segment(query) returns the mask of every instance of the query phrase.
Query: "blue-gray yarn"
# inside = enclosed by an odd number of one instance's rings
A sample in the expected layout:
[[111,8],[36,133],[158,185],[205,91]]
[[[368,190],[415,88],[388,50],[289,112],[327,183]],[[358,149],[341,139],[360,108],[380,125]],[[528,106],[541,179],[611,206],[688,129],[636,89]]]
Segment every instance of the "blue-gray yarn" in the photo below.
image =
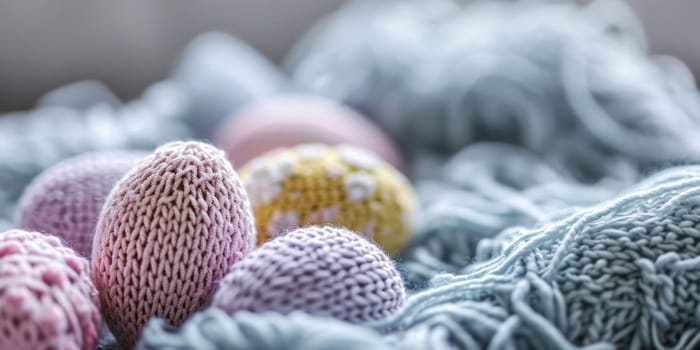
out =
[[169,140],[185,138],[190,136],[189,127],[175,117],[182,109],[179,96],[162,98],[169,93],[165,86],[155,85],[148,90],[141,99],[116,108],[106,104],[99,104],[85,110],[80,110],[61,107],[43,107],[27,112],[16,113],[0,118],[0,212],[9,220],[15,202],[25,187],[35,175],[54,164],[66,158],[89,151],[108,149],[149,149]]
[[348,103],[375,119],[408,148],[425,148],[450,153],[476,141],[500,141],[521,145],[549,159],[556,168],[589,183],[616,173],[621,162],[640,167],[654,166],[670,160],[700,160],[700,105],[694,80],[686,67],[675,59],[647,55],[643,32],[639,23],[622,2],[606,1],[583,7],[569,3],[527,2],[505,3],[481,1],[450,11],[449,1],[374,1],[358,1],[319,24],[294,50],[287,63],[294,82],[308,89]]
[[679,167],[657,174],[616,199],[531,229],[520,228],[518,232],[506,231],[488,251],[494,258],[472,265],[459,275],[446,274],[433,278],[430,289],[412,296],[405,307],[394,316],[373,325],[376,329],[397,331],[395,341],[404,341],[417,326],[446,335],[444,339],[466,347],[473,342],[498,348],[570,348],[574,346],[604,346],[603,342],[622,348],[646,349],[655,348],[693,349],[700,345],[700,254],[700,167]]
[[231,317],[221,310],[211,308],[194,315],[180,328],[171,327],[162,319],[152,319],[143,331],[141,340],[136,347],[137,350],[246,350],[277,350],[281,349],[298,350],[353,350],[357,349],[370,350],[392,350],[377,333],[369,329],[328,318],[312,317],[302,313],[293,313],[287,316],[271,313],[254,314],[247,312],[239,312]]
[[226,34],[215,32],[210,32],[201,35],[188,45],[174,70],[172,81],[177,83],[186,95],[190,96],[190,105],[183,118],[192,127],[195,138],[210,138],[217,125],[227,116],[253,99],[281,91],[286,86],[286,80],[277,68],[263,56],[245,43]]
[[98,344],[96,346],[95,350],[122,350],[115,338],[105,323],[103,322],[101,326]]
[[473,264],[458,274],[443,274],[431,279],[430,288],[411,296],[405,306],[389,318],[364,325],[383,334],[381,340],[369,334],[359,337],[357,327],[337,322],[328,333],[329,321],[297,316],[236,314],[232,319],[223,318],[210,322],[201,321],[214,316],[206,314],[197,315],[178,330],[166,326],[160,321],[152,321],[142,336],[143,349],[190,349],[208,345],[216,349],[288,348],[311,334],[326,334],[328,344],[340,344],[348,338],[367,340],[366,349],[387,346],[400,349],[653,349],[694,349],[700,346],[700,167],[689,166],[670,169],[647,179],[617,198],[529,229],[523,228],[503,232],[486,254],[492,254],[493,258]]
[[572,212],[578,208],[593,205],[610,198],[627,186],[636,181],[635,173],[624,179],[607,179],[594,186],[578,184],[556,172],[551,166],[523,148],[501,143],[479,143],[468,147],[452,157],[441,168],[441,173],[435,179],[418,181],[417,190],[422,207],[416,234],[407,248],[401,254],[402,268],[405,279],[411,283],[425,282],[437,274],[446,272],[457,273],[475,261],[477,244],[485,245],[490,243],[490,239],[509,227],[520,226],[530,227],[539,222],[545,223]]
[[109,88],[99,81],[91,80],[85,80],[67,84],[55,89],[43,95],[36,103],[36,107],[62,107],[79,110],[86,110],[98,104],[106,104],[116,108],[121,104],[120,100]]

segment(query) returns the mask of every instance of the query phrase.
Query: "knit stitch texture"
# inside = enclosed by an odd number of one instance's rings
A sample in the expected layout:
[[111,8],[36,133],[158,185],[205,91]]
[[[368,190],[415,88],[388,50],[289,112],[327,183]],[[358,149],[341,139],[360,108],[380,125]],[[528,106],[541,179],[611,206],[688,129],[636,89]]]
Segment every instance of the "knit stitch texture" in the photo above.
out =
[[282,148],[268,152],[254,159],[241,168],[241,175],[254,209],[259,243],[280,235],[293,228],[310,224],[333,224],[343,226],[365,235],[391,254],[397,252],[406,242],[413,230],[416,201],[414,192],[405,177],[388,164],[369,152],[353,146],[343,145],[334,147],[317,144],[304,144],[291,148]]
[[56,349],[75,350],[92,350],[97,341],[100,319],[97,304],[97,293],[89,276],[89,266],[87,261],[68,248],[62,245],[58,238],[31,231],[11,230],[0,234],[0,350],[52,350]]
[[179,329],[168,325],[161,319],[152,319],[145,328],[137,348],[139,350],[156,350],[167,349],[190,350],[280,350],[390,350],[391,346],[381,345],[381,337],[375,332],[364,327],[348,324],[331,318],[313,317],[301,312],[293,312],[287,316],[276,313],[266,312],[262,313],[238,312],[230,317],[225,313],[215,308],[210,308],[193,316]]
[[523,148],[503,143],[477,143],[466,148],[448,159],[442,166],[436,167],[438,173],[432,179],[419,181],[416,185],[418,195],[421,201],[421,214],[417,222],[416,234],[408,247],[400,252],[405,281],[409,284],[426,282],[436,275],[447,272],[458,274],[468,269],[474,261],[480,259],[477,255],[477,246],[481,246],[483,251],[502,231],[516,227],[530,227],[540,223],[552,221],[572,213],[579,208],[594,205],[614,197],[623,188],[630,186],[634,178],[615,181],[611,179],[593,186],[573,181],[554,169],[549,163]]
[[490,246],[477,248],[477,255],[483,258],[458,275],[446,274],[431,279],[431,288],[413,295],[399,312],[372,325],[379,330],[399,330],[392,341],[404,342],[421,329],[444,335],[439,344],[468,348],[478,347],[536,349],[571,349],[578,346],[600,349],[606,348],[658,349],[662,348],[693,349],[700,346],[700,259],[698,247],[700,222],[700,167],[677,167],[655,175],[615,199],[571,214],[561,219],[543,223],[530,229],[520,228],[503,231]]
[[66,160],[44,171],[28,186],[20,200],[19,223],[20,227],[27,229],[58,236],[67,242],[67,245],[76,250],[81,256],[90,257],[93,238],[99,215],[107,196],[117,181],[141,159],[145,157],[146,153],[136,152],[116,152],[98,152],[83,155]]
[[179,324],[207,302],[217,283],[234,263],[242,259],[255,246],[253,221],[250,205],[236,174],[222,152],[209,145],[196,142],[173,142],[160,147],[151,155],[142,161],[121,180],[109,195],[97,227],[92,256],[93,273],[105,319],[121,346],[132,348],[143,325],[153,316],[163,317],[173,324]]
[[281,237],[269,241],[233,267],[222,282],[213,300],[213,305],[230,313],[240,310],[259,311],[274,311],[284,313],[298,310],[314,315],[329,316],[350,322],[357,323],[383,318],[393,313],[403,304],[405,297],[404,287],[391,259],[373,244],[353,232],[343,228],[311,226],[292,231]]
[[[363,349],[472,349],[697,349],[700,344],[700,296],[700,259],[698,252],[700,217],[700,167],[678,167],[655,175],[615,199],[536,225],[530,229],[520,227],[504,231],[490,245],[477,247],[477,254],[483,258],[456,274],[437,275],[430,282],[430,287],[413,293],[399,310],[384,318],[363,324],[384,335],[381,339],[367,335]],[[218,332],[239,328],[247,329],[245,337],[257,345],[260,333],[266,334],[266,343],[280,345],[302,334],[325,331],[317,322],[305,322],[303,327],[266,316],[256,318],[248,316],[235,318],[219,324],[208,323],[205,332],[201,317],[192,319],[192,324],[178,332],[171,329],[151,330],[145,343],[164,346],[183,339],[189,344],[205,345],[216,340]],[[343,336],[359,334],[355,328],[343,327]]]

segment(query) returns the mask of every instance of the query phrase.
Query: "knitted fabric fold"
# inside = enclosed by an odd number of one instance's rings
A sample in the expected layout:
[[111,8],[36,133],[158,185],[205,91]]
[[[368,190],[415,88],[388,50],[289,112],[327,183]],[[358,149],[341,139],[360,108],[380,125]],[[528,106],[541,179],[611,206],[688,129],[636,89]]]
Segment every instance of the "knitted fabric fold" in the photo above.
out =
[[594,348],[664,348],[691,349],[700,345],[700,294],[695,292],[700,285],[700,168],[692,166],[669,169],[652,177],[617,198],[532,229],[505,230],[482,255],[492,258],[472,265],[459,275],[443,274],[432,279],[430,288],[411,297],[405,306],[394,315],[373,324],[376,329],[393,332],[392,340],[399,343],[411,340],[421,330],[428,333],[421,341],[437,341],[432,345],[467,347],[517,348],[524,349],[589,347]]

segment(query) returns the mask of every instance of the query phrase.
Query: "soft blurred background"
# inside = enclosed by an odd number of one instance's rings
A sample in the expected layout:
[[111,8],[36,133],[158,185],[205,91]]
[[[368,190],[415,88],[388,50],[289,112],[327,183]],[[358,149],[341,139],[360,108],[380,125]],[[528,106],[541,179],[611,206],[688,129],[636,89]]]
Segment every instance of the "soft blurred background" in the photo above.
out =
[[[0,111],[29,109],[43,93],[70,82],[87,79],[101,80],[122,99],[127,100],[138,96],[146,86],[165,77],[175,58],[185,45],[199,33],[210,30],[219,30],[233,34],[250,44],[275,62],[279,61],[302,33],[318,18],[341,6],[345,0],[300,0],[288,1],[266,0],[203,0],[199,1],[167,0],[137,1],[36,0],[28,1],[0,0]],[[666,2],[655,0],[629,0],[630,4],[641,18],[645,26],[652,51],[677,56],[686,62],[696,73],[700,72],[700,44],[697,34],[697,15],[700,11],[700,2],[693,0],[677,0]]]
[[[170,141],[205,141],[221,149],[242,178],[260,241],[308,223],[329,223],[361,232],[398,256],[405,286],[422,295],[380,327],[389,332],[372,347],[338,341],[348,348],[429,348],[543,348],[608,347],[695,349],[700,342],[700,276],[699,210],[700,158],[700,48],[697,37],[698,0],[308,0],[98,1],[0,0],[0,229],[21,228],[56,235],[89,257],[119,256],[91,243],[108,242],[140,252],[109,267],[142,266],[116,273],[133,288],[152,275],[125,275],[155,266],[175,266],[172,271],[184,271],[175,260],[141,265],[141,252],[159,249],[161,240],[180,244],[184,228],[206,226],[221,231],[217,219],[229,203],[246,203],[244,191],[219,191],[228,178],[191,166],[200,163],[207,169],[229,169],[209,146],[196,143],[174,146]],[[290,348],[287,336],[332,348],[334,344],[305,334],[336,337],[305,322],[285,321],[279,327],[260,321],[230,339],[249,343],[229,348],[262,348],[248,339],[259,335],[266,348]],[[157,291],[128,289],[122,321],[120,308],[101,308],[116,336],[128,349],[146,318],[157,314],[132,314],[161,308]],[[201,343],[212,334],[232,334],[206,321],[200,335],[194,327],[177,334],[170,327],[144,332],[145,349],[164,349],[193,340],[192,349],[209,348]],[[15,325],[22,337],[28,328],[0,314],[0,334]],[[165,255],[199,257],[188,243]],[[349,327],[335,326],[343,339],[366,339]],[[190,187],[208,203],[190,211]],[[158,232],[131,230],[131,222],[158,225]],[[116,341],[104,332],[99,350],[116,349]],[[289,281],[298,289],[297,280],[283,275],[273,281]],[[129,224],[113,231],[109,220]],[[356,145],[323,150],[319,145]],[[80,336],[75,327],[54,326]],[[133,162],[160,148],[134,168]],[[202,162],[191,157],[201,147]],[[45,322],[29,312],[29,322]],[[160,287],[188,284],[175,280]],[[71,313],[64,320],[84,319]],[[186,315],[178,309],[165,314]]]

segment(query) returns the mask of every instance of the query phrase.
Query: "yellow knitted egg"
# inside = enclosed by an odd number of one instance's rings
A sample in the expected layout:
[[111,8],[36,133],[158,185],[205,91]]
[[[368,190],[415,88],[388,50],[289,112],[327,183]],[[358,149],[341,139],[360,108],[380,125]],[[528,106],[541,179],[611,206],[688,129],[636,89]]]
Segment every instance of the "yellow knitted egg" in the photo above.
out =
[[250,161],[240,169],[240,174],[254,209],[259,243],[282,234],[293,228],[313,224],[335,224],[363,234],[391,254],[396,253],[407,240],[413,229],[413,219],[416,202],[413,190],[406,178],[386,162],[365,150],[348,145],[332,146],[317,144],[305,144],[290,148],[277,149],[266,153]]

